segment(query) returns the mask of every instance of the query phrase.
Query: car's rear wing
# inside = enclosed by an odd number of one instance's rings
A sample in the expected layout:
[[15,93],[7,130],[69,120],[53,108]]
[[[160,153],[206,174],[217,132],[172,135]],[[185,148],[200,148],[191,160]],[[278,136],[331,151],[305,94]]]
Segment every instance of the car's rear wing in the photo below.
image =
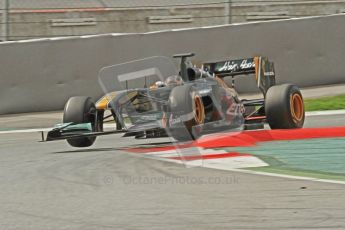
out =
[[232,60],[223,61],[210,63],[204,63],[204,70],[210,73],[222,78],[230,76],[233,77],[239,75],[255,74],[256,79],[258,88],[262,91],[265,96],[268,88],[275,84],[275,75],[274,66],[273,62],[270,62],[267,57],[256,56],[258,57],[251,58]]

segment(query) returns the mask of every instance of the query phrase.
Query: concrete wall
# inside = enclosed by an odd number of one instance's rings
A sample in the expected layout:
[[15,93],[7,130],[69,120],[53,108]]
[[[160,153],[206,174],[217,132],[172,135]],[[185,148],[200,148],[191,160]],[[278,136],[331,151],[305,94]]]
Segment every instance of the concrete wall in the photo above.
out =
[[[344,63],[345,45],[345,14],[336,16],[320,17],[304,19],[234,25],[155,33],[120,35],[106,35],[97,37],[48,40],[4,43],[0,44],[0,114],[9,113],[55,110],[63,108],[64,103],[70,96],[81,95],[89,95],[97,98],[102,92],[97,80],[97,73],[101,67],[150,56],[171,56],[172,54],[193,51],[198,55],[194,58],[198,62],[211,61],[232,58],[250,57],[254,55],[260,55],[267,56],[275,62],[278,83],[289,82],[304,86],[341,83],[345,83],[345,67]],[[254,80],[244,76],[237,81],[239,91],[246,92],[256,90]]]
[[238,1],[231,4],[231,22],[234,23],[249,21],[256,21],[272,19],[294,18],[297,17],[336,14],[345,12],[345,1],[341,0],[329,1],[315,1],[311,0],[303,1],[286,1],[276,0],[270,1],[260,0],[258,1]]
[[[10,19],[8,40],[16,40],[36,38],[93,34],[118,33],[139,33],[144,32],[178,28],[186,28],[224,24],[228,24],[228,18],[219,16],[227,14],[225,4],[219,4],[215,5],[205,5],[190,7],[186,6],[174,7],[154,7],[118,9],[114,8],[92,9],[38,10],[12,10],[10,14]],[[189,19],[178,22],[168,19],[164,22],[154,23],[148,19],[153,16],[170,16],[177,17],[182,15],[190,16],[190,21]],[[59,23],[53,23],[57,20],[65,20],[65,24]],[[78,24],[70,20],[81,20]],[[81,21],[86,19],[86,22]]]
[[[161,0],[155,1],[149,0],[127,1],[123,0],[109,1],[76,1],[18,0],[12,1],[10,3],[9,29],[8,40],[17,40],[41,37],[52,37],[60,36],[93,34],[116,33],[137,33],[178,28],[186,28],[226,24],[230,22],[235,23],[251,21],[257,21],[332,14],[345,12],[345,0],[328,0],[322,1],[306,0],[296,1],[268,0],[244,1],[240,0],[224,3],[211,0],[183,1]],[[148,19],[152,16],[180,16],[189,14],[190,18],[181,21],[168,20],[164,22],[154,23]],[[64,21],[66,23],[56,23],[56,20]]]

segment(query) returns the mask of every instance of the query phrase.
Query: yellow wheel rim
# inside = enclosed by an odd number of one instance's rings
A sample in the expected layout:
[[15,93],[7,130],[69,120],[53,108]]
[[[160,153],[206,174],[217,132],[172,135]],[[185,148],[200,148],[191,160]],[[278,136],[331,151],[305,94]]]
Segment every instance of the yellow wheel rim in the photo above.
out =
[[204,108],[201,97],[197,95],[194,98],[194,117],[197,124],[202,124],[204,121],[205,117],[205,113]]
[[291,95],[290,102],[291,113],[292,117],[295,122],[298,122],[302,120],[304,116],[304,105],[303,100],[300,94],[296,93]]

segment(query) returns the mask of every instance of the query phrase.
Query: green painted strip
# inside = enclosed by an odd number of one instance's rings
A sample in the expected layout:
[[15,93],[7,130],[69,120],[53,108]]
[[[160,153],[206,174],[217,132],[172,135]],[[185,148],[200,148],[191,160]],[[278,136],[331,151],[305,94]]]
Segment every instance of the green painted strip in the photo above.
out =
[[341,181],[345,181],[345,175],[340,175],[328,174],[320,172],[305,171],[297,169],[286,169],[282,168],[272,167],[268,166],[270,167],[251,168],[247,168],[247,170],[251,170],[255,171],[272,173],[288,175],[306,177],[310,177],[320,179],[337,180]]
[[249,168],[252,170],[292,175],[315,177],[321,179],[330,179],[345,180],[345,138],[322,138],[318,139],[297,140],[289,141],[283,141],[261,142],[256,146],[252,147],[228,148],[227,151],[236,151],[242,153],[247,153],[255,155],[270,165],[269,167],[253,168]]
[[9,131],[16,130],[16,128],[0,128],[0,131]]

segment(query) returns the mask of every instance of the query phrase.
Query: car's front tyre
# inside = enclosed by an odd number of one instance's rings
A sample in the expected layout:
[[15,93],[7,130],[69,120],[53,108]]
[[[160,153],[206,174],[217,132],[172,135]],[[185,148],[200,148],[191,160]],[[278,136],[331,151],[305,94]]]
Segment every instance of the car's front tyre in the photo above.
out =
[[202,127],[199,125],[203,125],[205,121],[205,111],[203,102],[201,97],[194,88],[193,85],[184,85],[175,87],[171,92],[169,99],[169,108],[171,113],[173,117],[172,121],[177,120],[178,125],[174,125],[171,121],[169,131],[171,136],[179,141],[184,141],[195,140],[200,136]]
[[[76,97],[71,97],[65,105],[64,110],[63,119],[63,123],[69,123],[71,122],[79,124],[80,123],[90,123],[95,130],[95,115],[96,109],[95,104],[90,97],[82,96],[78,96]],[[76,147],[88,147],[92,145],[95,141],[97,137],[82,137],[80,138],[67,139],[67,141],[71,146]]]

